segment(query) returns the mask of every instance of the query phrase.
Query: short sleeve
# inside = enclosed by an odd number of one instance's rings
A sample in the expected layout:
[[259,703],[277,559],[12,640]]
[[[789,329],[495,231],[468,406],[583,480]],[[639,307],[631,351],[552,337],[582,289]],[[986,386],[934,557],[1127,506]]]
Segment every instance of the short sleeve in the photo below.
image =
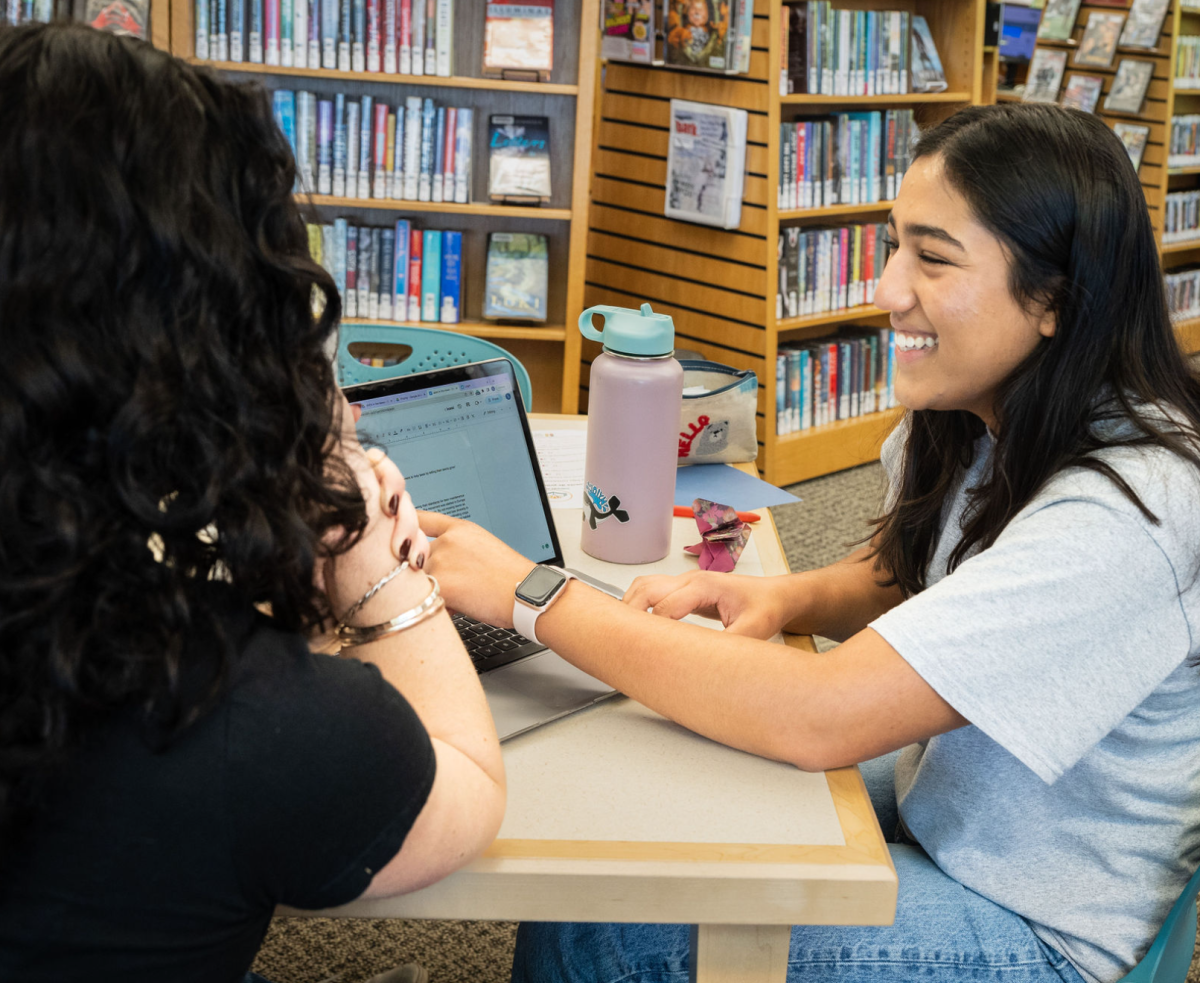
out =
[[397,854],[432,788],[436,763],[430,738],[409,702],[370,664],[311,653],[302,638],[265,630],[256,633],[243,660],[245,676],[231,703],[227,728],[227,801],[239,863],[249,899],[311,910],[346,903],[361,895],[376,872]]
[[1058,778],[1125,718],[1188,656],[1192,641],[1172,563],[1138,517],[1092,500],[1063,499],[1019,514],[990,547],[967,560],[950,575],[887,613],[871,625],[949,704],[1049,784]]

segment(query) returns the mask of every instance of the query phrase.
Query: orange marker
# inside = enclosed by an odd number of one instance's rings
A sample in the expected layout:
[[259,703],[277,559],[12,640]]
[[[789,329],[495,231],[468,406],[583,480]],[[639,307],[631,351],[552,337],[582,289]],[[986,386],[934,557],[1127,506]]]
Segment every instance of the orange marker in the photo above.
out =
[[[694,518],[695,513],[691,507],[685,506],[674,506],[673,511],[673,515],[677,517]],[[761,520],[761,515],[754,513],[737,512],[738,519],[746,523],[753,523]]]

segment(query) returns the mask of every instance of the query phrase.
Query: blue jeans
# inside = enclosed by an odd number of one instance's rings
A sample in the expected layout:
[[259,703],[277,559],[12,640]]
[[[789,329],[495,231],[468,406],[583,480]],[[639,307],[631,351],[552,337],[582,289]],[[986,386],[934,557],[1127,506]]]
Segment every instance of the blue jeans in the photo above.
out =
[[[860,765],[900,880],[895,924],[885,927],[800,926],[792,929],[787,981],[824,977],[847,983],[917,980],[944,983],[986,979],[1003,983],[1083,983],[1082,977],[1060,953],[1040,941],[1021,917],[969,890],[940,871],[919,845],[895,842],[898,819],[893,777],[895,753]],[[513,968],[513,983],[549,983],[553,981],[596,983],[687,983],[689,959],[689,926],[683,925],[560,923],[522,923],[519,929]]]

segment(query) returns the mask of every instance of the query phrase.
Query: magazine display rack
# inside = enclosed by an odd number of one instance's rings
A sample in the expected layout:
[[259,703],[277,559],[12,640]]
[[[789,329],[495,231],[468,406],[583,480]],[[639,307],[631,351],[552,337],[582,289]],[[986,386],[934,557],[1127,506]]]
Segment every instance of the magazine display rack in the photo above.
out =
[[[340,91],[349,99],[368,95],[392,103],[412,94],[475,109],[476,122],[470,204],[381,199],[365,200],[318,195],[303,196],[323,223],[344,216],[359,224],[384,226],[411,214],[423,227],[463,231],[462,322],[455,324],[404,321],[376,322],[444,329],[496,341],[526,366],[533,380],[533,409],[544,412],[575,412],[578,398],[581,337],[574,324],[584,307],[585,251],[588,223],[593,109],[599,71],[598,48],[599,0],[579,0],[554,4],[554,69],[548,83],[483,77],[484,4],[458,0],[454,8],[453,73],[450,77],[405,75],[269,66],[244,62],[202,62],[237,78],[256,78],[270,88],[306,89],[328,99]],[[487,154],[484,138],[488,117],[494,113],[548,117],[551,121],[553,198],[543,207],[520,207],[489,202]],[[539,232],[549,239],[548,321],[544,324],[502,324],[482,319],[487,240],[490,232]],[[194,0],[170,0],[170,48],[175,55],[195,61]]]
[[[835,0],[834,8],[904,10],[926,17],[948,81],[946,91],[879,96],[779,95],[784,5],[778,0],[755,0],[750,73],[728,77],[617,62],[608,62],[596,131],[586,274],[588,303],[635,308],[645,301],[674,318],[677,347],[699,351],[705,358],[756,372],[760,384],[757,409],[758,467],[765,479],[781,486],[874,460],[899,411],[882,411],[781,436],[776,434],[776,356],[781,342],[805,341],[836,332],[841,325],[887,326],[887,315],[870,305],[805,317],[776,317],[777,244],[781,228],[883,221],[892,202],[781,210],[777,200],[780,172],[780,124],[804,116],[847,110],[912,108],[920,126],[942,119],[964,105],[982,102],[984,0]],[[738,229],[725,230],[665,218],[664,209],[670,99],[732,106],[749,111],[742,214]],[[586,407],[588,370],[599,346],[583,342],[580,405]]]
[[[1200,113],[1200,91],[1189,91],[1176,87],[1173,82],[1179,37],[1200,34],[1200,9],[1185,7],[1177,0],[1171,1],[1154,49],[1117,45],[1111,67],[1074,67],[1074,57],[1092,11],[1127,13],[1129,4],[1094,6],[1081,4],[1070,38],[1061,42],[1039,38],[1036,47],[1068,52],[1064,81],[1073,72],[1104,77],[1102,94],[1095,112],[1110,125],[1125,123],[1149,127],[1149,133],[1138,172],[1146,197],[1165,271],[1200,263],[1200,240],[1163,243],[1164,213],[1167,193],[1199,188],[1200,166],[1168,167],[1168,152],[1172,117],[1177,114]],[[1104,104],[1123,57],[1155,63],[1139,113],[1107,112]],[[1186,352],[1200,352],[1200,317],[1176,321],[1176,328]],[[997,64],[994,58],[989,65],[985,87],[995,91]],[[996,97],[1001,101],[1019,101],[1021,96],[999,91]]]

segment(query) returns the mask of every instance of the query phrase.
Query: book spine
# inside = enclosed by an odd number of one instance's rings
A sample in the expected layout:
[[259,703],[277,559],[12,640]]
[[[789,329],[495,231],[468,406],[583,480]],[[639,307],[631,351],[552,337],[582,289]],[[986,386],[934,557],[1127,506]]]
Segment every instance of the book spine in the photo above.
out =
[[317,136],[317,193],[325,195],[332,194],[333,123],[333,103],[329,100],[320,100],[317,105],[318,113]]
[[296,94],[296,136],[298,179],[301,192],[311,194],[315,189],[315,177],[312,167],[312,156],[309,149],[314,139],[316,123],[314,118],[315,110],[311,93],[301,91]]
[[422,259],[423,237],[421,230],[413,228],[411,233],[409,255],[408,290],[408,321],[421,321]]
[[341,71],[352,71],[351,51],[353,27],[353,4],[363,0],[341,0],[338,12],[336,64],[337,69]]
[[385,172],[388,108],[385,103],[376,103],[374,110],[373,141],[373,152],[372,197],[376,199],[382,199],[387,198]]
[[784,417],[786,405],[786,353],[780,352],[776,355],[775,374],[776,396],[775,408],[776,416],[776,435],[784,435],[787,431]]
[[793,420],[796,424],[796,429],[810,429],[813,425],[813,385],[812,352],[808,349],[802,349],[799,354],[799,404]]
[[380,0],[367,0],[366,7],[367,22],[366,27],[366,71],[376,73],[381,71],[381,50],[382,30]]
[[293,67],[294,57],[294,41],[293,37],[294,25],[294,0],[280,0],[279,23],[280,27],[279,40],[280,64],[285,67]]
[[350,225],[347,230],[346,269],[346,283],[344,297],[344,308],[343,313],[345,318],[352,318],[357,317],[358,309],[357,301],[358,297],[357,283],[358,261],[358,228]]
[[394,178],[396,151],[396,113],[388,112],[386,127],[386,146],[384,164],[384,184],[386,196],[392,199],[394,192]]
[[453,0],[437,0],[436,59],[436,74],[440,77],[450,77],[453,73]]
[[265,14],[265,29],[264,33],[265,63],[270,66],[278,66],[280,62],[280,52],[279,48],[280,40],[280,0],[264,0]]
[[339,297],[344,297],[346,293],[347,277],[347,253],[348,223],[346,219],[339,218],[334,220],[334,240],[335,254],[332,274]]
[[288,142],[294,158],[296,157],[297,146],[296,139],[296,119],[295,94],[290,90],[276,90],[273,94],[273,109],[276,120],[280,128]]
[[458,231],[444,231],[442,235],[442,251],[440,323],[455,324],[460,322],[462,233]]
[[332,177],[332,195],[339,197],[346,197],[347,161],[347,139],[346,104],[344,92],[335,94],[334,105],[333,166]]
[[424,75],[437,76],[437,0],[426,0],[426,21]]
[[[195,56],[201,60],[210,60],[211,56],[209,41],[210,28],[209,21],[209,0],[196,0],[195,9]],[[9,23],[14,23],[10,16]]]
[[801,408],[803,397],[802,374],[803,360],[802,356],[807,353],[802,350],[793,349],[787,352],[785,358],[785,387],[787,391],[787,409],[786,418],[787,432],[794,432],[800,429]]
[[[351,70],[358,72],[363,72],[367,70],[366,47],[368,40],[368,23],[369,15],[367,7],[367,0],[351,0],[351,31],[350,48]],[[377,11],[377,0],[372,0],[375,5]]]
[[358,145],[357,175],[356,198],[361,199],[370,198],[370,178],[371,136],[373,120],[371,96],[362,96],[361,103]]
[[368,271],[369,280],[368,303],[368,317],[374,320],[379,319],[379,304],[382,244],[381,230],[377,227],[370,230],[371,247],[370,264]]
[[425,5],[425,0],[411,0],[411,30],[410,34],[411,66],[411,74],[416,76],[424,74]]
[[464,204],[468,203],[470,190],[472,143],[473,133],[473,108],[459,108],[457,114],[455,145],[454,203]]
[[393,311],[395,319],[401,321],[408,320],[407,298],[408,292],[409,253],[411,233],[410,221],[401,219],[396,222],[394,231],[395,253],[393,268]]
[[261,65],[264,61],[264,0],[249,0],[249,17],[250,21],[248,36],[248,60],[252,63]]
[[336,248],[334,238],[334,228],[332,224],[322,224],[320,228],[321,248],[321,264],[331,277],[335,274]]
[[229,61],[239,63],[245,62],[245,0],[230,0],[229,47]]
[[337,47],[339,16],[338,0],[320,0],[321,8],[321,26],[322,68],[336,70],[338,66],[337,61]]
[[358,241],[357,304],[359,317],[366,318],[370,317],[370,272],[372,264],[372,238],[370,228],[360,228]]
[[308,0],[294,0],[293,7],[293,66],[299,68],[308,68],[308,39],[309,35],[308,18]]
[[307,0],[307,37],[308,41],[307,68],[318,69],[322,67],[321,54],[321,0]]
[[420,97],[412,96],[406,99],[405,158],[404,198],[408,200],[417,200],[419,187],[422,117],[422,103]]
[[382,36],[382,72],[386,74],[396,74],[398,69],[397,60],[397,0],[383,0],[383,20],[381,28]]
[[215,20],[216,42],[216,61],[228,61],[228,5],[227,0],[216,0],[216,15]]
[[397,57],[398,61],[398,70],[400,74],[412,74],[411,63],[412,13],[412,0],[399,0]]
[[436,111],[436,120],[434,140],[434,159],[431,194],[431,201],[439,203],[443,202],[443,183],[445,160],[445,145],[446,115],[445,107],[438,107]]
[[443,153],[443,202],[453,202],[455,197],[455,151],[457,139],[457,120],[458,112],[457,108],[451,107],[446,109],[446,118]]
[[394,228],[383,228],[381,232],[380,284],[379,291],[379,318],[383,320],[391,320],[393,316],[394,278],[394,256],[395,234]]
[[390,182],[392,199],[403,199],[404,195],[406,147],[406,115],[404,103],[398,103],[394,114],[395,120],[394,155]]
[[441,232],[427,229],[424,233],[423,254],[423,269],[421,287],[422,307],[420,320],[437,322],[440,318]]
[[421,201],[431,201],[436,117],[435,105],[432,99],[426,98],[423,103],[421,126],[420,157],[418,192],[417,198]]

